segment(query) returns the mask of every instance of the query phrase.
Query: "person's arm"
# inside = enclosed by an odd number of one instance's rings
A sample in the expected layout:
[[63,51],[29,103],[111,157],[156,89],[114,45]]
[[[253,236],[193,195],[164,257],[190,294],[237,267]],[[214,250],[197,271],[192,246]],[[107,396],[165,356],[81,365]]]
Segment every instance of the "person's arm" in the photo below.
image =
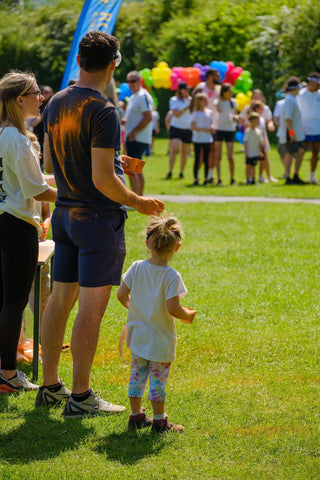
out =
[[43,232],[40,238],[40,242],[46,240],[47,234],[49,230],[51,222],[51,213],[50,206],[48,202],[42,202],[41,208],[42,212],[42,228]]
[[49,186],[47,190],[44,192],[38,195],[33,197],[35,200],[40,201],[44,201],[53,203],[56,202],[57,198],[57,189]]
[[147,110],[147,111],[142,112],[142,116],[143,116],[141,120],[128,135],[129,142],[130,141],[134,141],[137,133],[145,128],[152,120],[152,115],[151,111]]
[[248,142],[246,141],[244,141],[244,148],[245,158],[248,158]]
[[117,297],[121,304],[128,309],[129,309],[130,302],[130,298],[129,293],[130,295],[130,289],[126,286],[124,282],[122,282],[119,288],[117,293]]
[[92,164],[92,180],[96,188],[104,195],[108,198],[118,203],[126,205],[135,209],[141,213],[147,215],[160,215],[164,208],[163,202],[154,198],[143,197],[139,196],[127,188],[121,180],[116,174],[114,168],[114,149],[100,148],[91,148]]
[[192,323],[196,313],[196,310],[190,309],[186,307],[181,306],[179,296],[175,296],[167,300],[167,309],[169,313],[169,314],[185,323]]
[[48,135],[46,132],[44,136],[43,155],[44,165],[46,172],[51,173],[53,173],[53,168],[51,155],[49,145],[49,140]]
[[[292,122],[290,118],[287,118],[285,119],[286,125],[290,139],[290,142],[294,141],[295,136],[294,131],[292,128]],[[293,134],[290,135],[290,133],[292,133],[293,131]]]

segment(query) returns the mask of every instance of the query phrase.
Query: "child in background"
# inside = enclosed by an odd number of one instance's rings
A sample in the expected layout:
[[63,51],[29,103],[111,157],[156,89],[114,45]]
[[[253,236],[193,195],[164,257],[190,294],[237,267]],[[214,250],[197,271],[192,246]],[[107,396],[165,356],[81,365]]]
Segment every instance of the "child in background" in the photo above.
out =
[[[129,387],[129,395],[131,410],[128,428],[133,430],[152,425],[152,431],[159,433],[167,431],[184,431],[184,426],[170,423],[164,410],[166,393],[165,389],[167,383],[171,362],[175,359],[176,339],[176,331],[174,317],[185,323],[192,323],[197,311],[180,306],[180,298],[186,294],[187,290],[179,273],[168,265],[174,254],[180,247],[183,234],[179,221],[171,216],[166,218],[154,217],[147,228],[145,243],[152,256],[147,260],[141,260],[134,262],[123,276],[123,282],[119,288],[117,296],[119,301],[129,310],[127,320],[127,344],[131,351],[132,357]],[[150,383],[149,396],[153,410],[153,421],[147,417],[141,406],[142,399],[148,378]]]
[[259,114],[253,111],[248,118],[250,127],[246,129],[244,137],[244,143],[246,163],[246,185],[255,185],[255,168],[256,164],[264,158],[264,139],[261,131],[258,127],[260,118]]
[[208,102],[208,96],[204,93],[197,93],[194,98],[194,109],[191,118],[192,139],[194,146],[195,159],[194,166],[194,181],[193,185],[195,186],[199,185],[198,172],[199,171],[201,154],[205,169],[205,175],[204,186],[209,185],[208,176],[210,147],[213,141],[212,132],[213,132],[212,111],[207,108]]
[[228,161],[229,161],[230,179],[230,184],[235,185],[236,183],[234,179],[234,164],[233,151],[234,133],[236,129],[236,122],[238,118],[236,114],[237,105],[235,99],[232,98],[233,94],[231,84],[226,83],[221,86],[220,98],[216,101],[215,105],[218,112],[217,121],[217,126],[215,136],[216,165],[218,177],[218,186],[222,186],[221,173],[222,143],[224,141],[226,142]]

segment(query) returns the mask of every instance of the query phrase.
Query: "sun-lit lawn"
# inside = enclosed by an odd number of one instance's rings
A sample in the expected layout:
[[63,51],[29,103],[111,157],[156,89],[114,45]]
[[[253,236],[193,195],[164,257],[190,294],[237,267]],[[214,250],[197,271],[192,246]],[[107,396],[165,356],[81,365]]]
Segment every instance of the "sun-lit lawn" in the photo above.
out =
[[[186,236],[171,265],[181,273],[189,292],[183,304],[198,310],[193,326],[177,322],[178,337],[177,358],[172,367],[169,379],[166,410],[172,420],[184,424],[186,433],[152,436],[147,430],[130,435],[126,429],[129,412],[118,416],[63,420],[60,407],[50,410],[34,410],[34,393],[0,397],[0,478],[5,480],[72,479],[157,479],[307,480],[320,478],[320,384],[319,355],[320,321],[319,290],[320,276],[318,248],[320,240],[320,207],[316,205],[245,203],[221,204],[187,204],[171,203],[166,205],[166,211],[176,214],[183,224]],[[92,387],[105,398],[128,406],[127,389],[129,370],[122,362],[117,350],[119,336],[126,319],[126,311],[116,300],[115,289],[101,327],[100,341],[92,374]],[[167,158],[158,154],[151,158],[146,170],[148,193],[193,193],[190,161],[190,179],[164,181]],[[253,187],[212,187],[196,189],[196,193],[241,195],[248,189],[256,195],[298,196],[317,196],[318,187],[283,187],[271,185]],[[148,219],[131,210],[127,223],[127,254],[125,269],[135,259],[146,258],[143,231]],[[72,379],[71,353],[62,353],[60,374],[69,387]],[[75,309],[69,322],[65,340],[69,340]],[[24,365],[22,369],[31,375],[31,365]],[[309,166],[305,163],[302,176],[306,178]],[[279,165],[274,174],[281,176],[282,170]],[[150,405],[146,397],[144,403],[150,413]],[[243,163],[236,178],[240,181]],[[125,356],[129,360],[129,353],[125,348]]]

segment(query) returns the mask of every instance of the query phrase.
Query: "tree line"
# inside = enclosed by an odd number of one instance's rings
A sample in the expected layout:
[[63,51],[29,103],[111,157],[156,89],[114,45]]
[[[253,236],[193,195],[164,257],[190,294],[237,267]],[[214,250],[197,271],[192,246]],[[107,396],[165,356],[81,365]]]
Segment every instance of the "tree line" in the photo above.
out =
[[[230,61],[250,71],[256,88],[263,90],[269,104],[273,105],[275,92],[281,87],[288,76],[297,74],[303,81],[310,72],[320,70],[320,2],[316,0],[287,0],[280,2],[276,0],[201,0],[148,0],[124,2],[120,10],[114,33],[121,41],[122,63],[115,73],[115,78],[118,83],[124,82],[128,71],[135,69],[151,68],[161,61],[165,61],[171,66],[191,66],[195,63],[207,64],[214,60]],[[31,71],[36,74],[39,84],[50,84],[55,90],[59,89],[76,25],[84,2],[79,0],[59,0],[40,7],[26,3],[23,12],[18,6],[18,2],[0,2],[1,11],[0,22],[0,76],[14,68]],[[172,93],[159,88],[155,94],[165,100]]]

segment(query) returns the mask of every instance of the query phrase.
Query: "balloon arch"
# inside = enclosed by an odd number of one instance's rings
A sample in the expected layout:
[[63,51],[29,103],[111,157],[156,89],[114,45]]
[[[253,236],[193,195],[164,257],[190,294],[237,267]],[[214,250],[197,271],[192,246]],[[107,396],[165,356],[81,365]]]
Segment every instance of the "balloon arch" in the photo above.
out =
[[[239,66],[235,66],[232,62],[213,61],[208,65],[202,65],[199,63],[194,64],[193,67],[176,67],[170,68],[166,62],[160,62],[153,69],[145,68],[139,71],[142,78],[143,86],[148,89],[152,87],[156,89],[163,88],[175,91],[181,81],[186,82],[190,88],[194,88],[199,83],[205,80],[207,70],[212,69],[218,70],[221,78],[222,83],[231,83],[237,104],[238,110],[241,111],[245,106],[249,104],[252,96],[251,90],[253,83],[250,72]],[[119,100],[123,100],[127,97],[131,97],[131,92],[127,83],[122,83],[119,87]]]

